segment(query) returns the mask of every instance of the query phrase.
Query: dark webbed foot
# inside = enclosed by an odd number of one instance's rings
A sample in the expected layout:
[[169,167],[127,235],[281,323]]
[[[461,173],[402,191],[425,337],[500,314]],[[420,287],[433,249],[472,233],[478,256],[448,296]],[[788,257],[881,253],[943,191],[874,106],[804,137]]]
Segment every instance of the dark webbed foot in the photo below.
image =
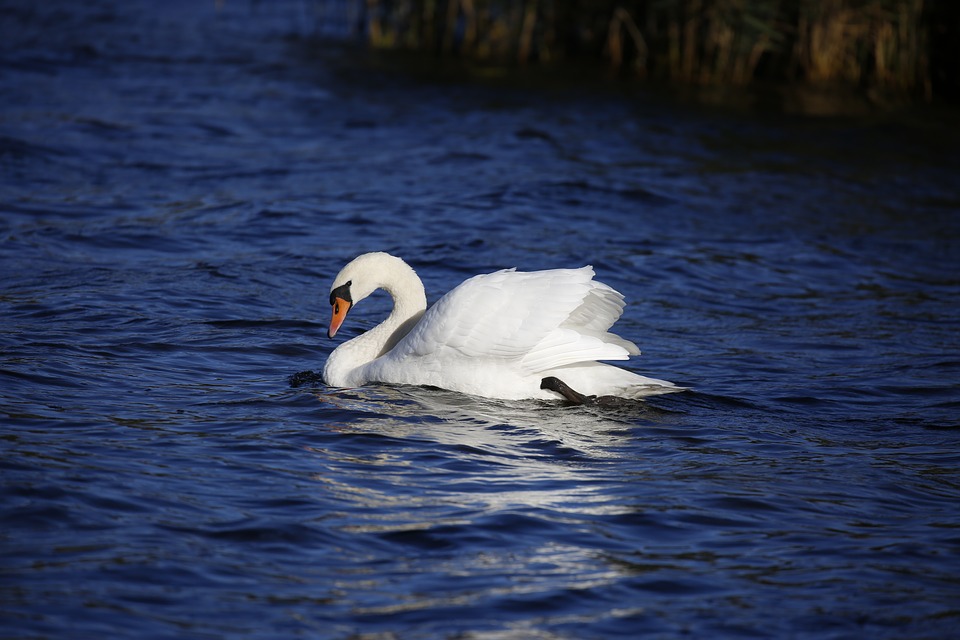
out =
[[568,385],[558,378],[551,376],[542,379],[540,388],[556,392],[562,395],[567,401],[578,405],[589,404],[593,404],[595,400],[595,396],[586,396],[577,392],[568,386]]
[[568,402],[578,405],[592,405],[604,407],[618,407],[630,404],[631,401],[616,396],[608,395],[601,396],[587,395],[582,394],[572,389],[568,385],[558,378],[551,376],[542,379],[540,388],[556,392],[562,395]]

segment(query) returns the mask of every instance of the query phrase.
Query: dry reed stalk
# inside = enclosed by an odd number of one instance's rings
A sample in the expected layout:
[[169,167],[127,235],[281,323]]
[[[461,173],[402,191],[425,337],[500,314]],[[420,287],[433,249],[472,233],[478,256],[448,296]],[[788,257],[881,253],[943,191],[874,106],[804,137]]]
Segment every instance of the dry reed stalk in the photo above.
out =
[[700,0],[688,0],[686,13],[688,18],[684,21],[683,34],[683,49],[680,79],[689,82],[694,81],[699,67],[699,58],[697,54],[699,23],[698,19],[702,8]]
[[528,0],[525,9],[520,34],[518,46],[517,60],[521,65],[527,62],[531,50],[534,27],[536,23],[537,13],[537,4],[536,0]]
[[642,76],[646,74],[649,49],[643,35],[630,14],[623,7],[618,7],[614,12],[609,24],[605,50],[615,68],[619,68],[623,62],[623,46],[621,31],[625,29],[630,37],[636,51],[635,56],[634,67],[638,75]]
[[705,57],[713,61],[710,73],[712,79],[719,82],[730,75],[729,70],[735,66],[735,59],[733,55],[733,49],[737,41],[736,34],[727,21],[722,20],[717,16],[711,16],[704,40]]
[[433,48],[436,42],[435,22],[437,18],[437,5],[436,0],[424,0],[420,15],[421,24],[419,37],[416,40],[420,46],[429,49]]
[[448,0],[447,7],[446,21],[443,40],[443,44],[442,48],[444,52],[451,52],[453,49],[454,37],[456,29],[456,23],[458,15],[459,3],[457,0]]
[[668,37],[668,68],[670,77],[677,78],[681,77],[681,34],[679,21],[674,19],[669,21],[667,29]]
[[368,19],[368,37],[371,43],[375,47],[379,47],[384,40],[380,21],[377,16],[379,15],[379,2],[376,0],[367,0],[366,3]]
[[464,51],[474,51],[477,39],[479,27],[478,24],[477,12],[473,0],[461,0],[460,4],[463,14],[465,24],[463,40],[461,46]]
[[839,2],[835,0],[805,13],[801,13],[795,51],[805,79],[813,83],[842,83],[870,87],[886,92],[905,92],[921,89],[929,96],[929,82],[924,54],[926,39],[923,28],[923,0],[876,0],[870,3]]
[[930,96],[930,83],[929,76],[925,71],[927,65],[925,60],[926,36],[917,26],[921,21],[924,7],[923,0],[914,0],[910,2],[900,2],[895,12],[891,9],[875,26],[873,33],[873,55],[875,80],[879,86],[896,91],[908,91],[915,88],[921,88],[926,96]]
[[[658,6],[666,10],[666,74],[671,80],[702,84],[728,84],[743,85],[751,82],[764,55],[777,49],[785,38],[777,32],[774,26],[780,23],[780,0],[756,0],[752,5],[744,0],[674,0]],[[657,17],[655,13],[647,15],[651,33],[656,33]],[[648,54],[652,61],[658,55],[655,51]],[[612,44],[619,44],[615,36]],[[615,20],[612,25],[619,26]]]
[[856,83],[860,82],[862,71],[858,62],[857,48],[869,31],[868,26],[858,19],[858,13],[850,9],[844,8],[825,13],[809,23],[809,30],[805,63],[807,79],[814,82],[827,82],[843,78]]

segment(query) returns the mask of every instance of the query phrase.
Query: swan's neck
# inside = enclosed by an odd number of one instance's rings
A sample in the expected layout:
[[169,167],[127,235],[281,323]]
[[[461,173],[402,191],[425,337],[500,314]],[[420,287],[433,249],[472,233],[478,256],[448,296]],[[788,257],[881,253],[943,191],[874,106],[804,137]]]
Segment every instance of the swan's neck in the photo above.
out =
[[380,325],[358,337],[369,341],[372,350],[377,352],[374,358],[379,357],[390,351],[420,320],[426,309],[426,301],[425,292],[421,282],[414,274],[415,282],[406,282],[404,287],[392,287],[386,284],[382,287],[390,294],[393,300],[393,308],[390,314]]
[[383,288],[393,299],[393,309],[387,318],[376,327],[340,345],[330,355],[324,369],[324,379],[328,385],[343,387],[359,386],[367,382],[363,370],[364,366],[390,351],[420,320],[426,309],[425,291],[421,281],[412,268],[397,259],[398,264],[390,264],[391,268],[376,272],[374,284],[356,298],[357,302],[374,290]]

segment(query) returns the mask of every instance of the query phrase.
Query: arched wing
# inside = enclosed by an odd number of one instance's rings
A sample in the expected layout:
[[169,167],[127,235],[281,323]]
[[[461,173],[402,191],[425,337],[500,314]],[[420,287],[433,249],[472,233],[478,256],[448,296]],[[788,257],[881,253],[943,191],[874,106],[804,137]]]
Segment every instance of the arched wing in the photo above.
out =
[[518,362],[523,370],[534,372],[578,362],[597,360],[621,360],[639,352],[635,345],[607,331],[623,312],[623,297],[610,287],[593,280],[594,270],[589,266],[578,269],[561,269],[532,272],[500,271],[470,278],[444,296],[426,312],[420,322],[392,350],[391,356],[408,357],[509,360]]

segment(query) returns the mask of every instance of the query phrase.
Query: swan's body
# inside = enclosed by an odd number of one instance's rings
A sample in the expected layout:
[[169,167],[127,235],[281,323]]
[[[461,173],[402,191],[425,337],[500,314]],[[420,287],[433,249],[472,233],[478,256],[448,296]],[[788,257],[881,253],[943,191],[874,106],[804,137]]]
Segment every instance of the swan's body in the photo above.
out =
[[322,374],[327,385],[335,387],[355,387],[370,382],[435,386],[460,392],[499,399],[560,398],[558,393],[540,387],[542,379],[554,376],[585,395],[635,397],[681,390],[671,383],[642,376],[597,360],[625,360],[640,353],[634,344],[608,331],[625,308],[622,294],[595,280],[592,267],[528,272],[505,270],[470,278],[442,297],[427,311],[424,287],[413,269],[400,259],[381,252],[359,255],[338,274],[330,290],[334,313],[328,334],[333,337],[350,307],[381,287],[392,296],[395,305],[389,317],[373,329],[342,344],[330,354]]

